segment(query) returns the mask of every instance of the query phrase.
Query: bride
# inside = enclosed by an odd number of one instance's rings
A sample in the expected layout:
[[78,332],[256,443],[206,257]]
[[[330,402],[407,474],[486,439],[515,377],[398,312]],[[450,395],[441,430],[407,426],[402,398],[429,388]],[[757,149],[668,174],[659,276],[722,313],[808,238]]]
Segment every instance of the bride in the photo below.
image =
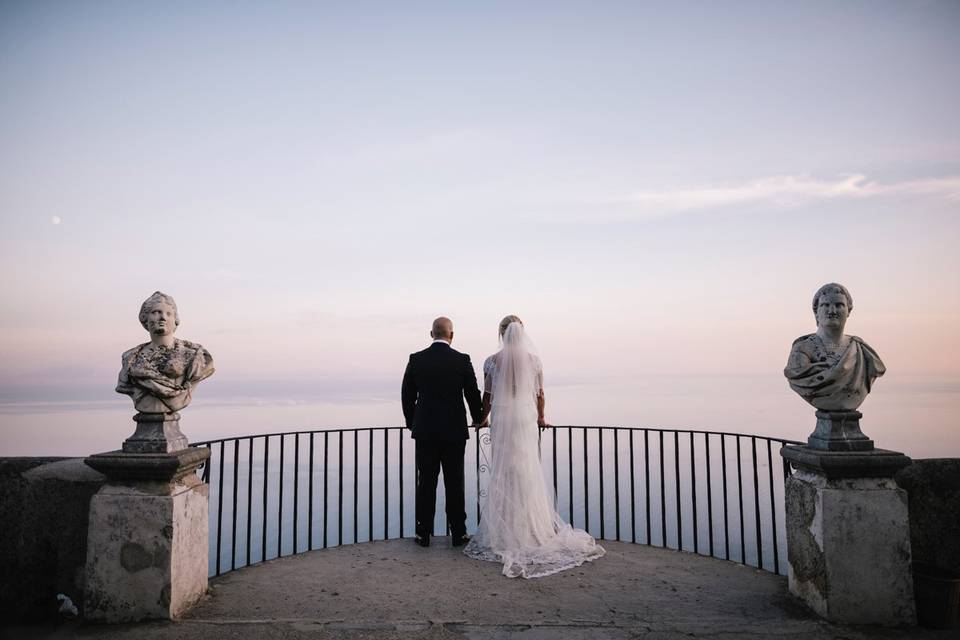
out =
[[554,507],[552,492],[543,475],[539,453],[539,427],[545,427],[542,366],[519,318],[511,315],[503,318],[499,328],[503,348],[484,362],[484,409],[491,431],[492,464],[486,502],[482,512],[478,530],[463,551],[472,558],[502,563],[504,576],[530,578],[547,576],[601,557],[605,552],[586,531],[575,529],[561,519]]

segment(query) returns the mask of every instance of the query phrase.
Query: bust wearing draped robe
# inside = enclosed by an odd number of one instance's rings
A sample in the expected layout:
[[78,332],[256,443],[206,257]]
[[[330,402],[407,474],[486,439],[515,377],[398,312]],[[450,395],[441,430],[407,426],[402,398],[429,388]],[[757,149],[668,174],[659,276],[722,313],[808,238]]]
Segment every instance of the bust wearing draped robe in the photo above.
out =
[[813,406],[823,411],[856,411],[868,394],[876,378],[883,375],[886,369],[877,352],[860,338],[843,333],[847,318],[853,307],[852,298],[846,288],[836,283],[829,283],[818,290],[813,299],[813,309],[818,325],[818,332],[797,338],[793,343],[784,373],[792,389]]

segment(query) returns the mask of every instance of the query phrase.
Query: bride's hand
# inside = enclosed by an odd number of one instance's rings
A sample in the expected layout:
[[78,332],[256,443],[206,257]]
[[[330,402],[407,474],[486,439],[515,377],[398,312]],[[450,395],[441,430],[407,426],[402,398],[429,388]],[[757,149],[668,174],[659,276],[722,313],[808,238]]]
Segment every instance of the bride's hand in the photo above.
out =
[[552,426],[552,425],[546,422],[544,418],[538,418],[538,419],[537,423],[539,428],[547,428]]

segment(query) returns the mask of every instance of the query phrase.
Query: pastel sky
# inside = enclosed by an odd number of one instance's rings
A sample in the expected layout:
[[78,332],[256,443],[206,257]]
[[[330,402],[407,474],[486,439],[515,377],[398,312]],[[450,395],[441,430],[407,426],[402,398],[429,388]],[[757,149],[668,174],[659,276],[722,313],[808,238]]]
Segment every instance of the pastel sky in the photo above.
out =
[[176,297],[182,319],[178,336],[201,342],[214,354],[218,369],[207,394],[397,394],[407,354],[426,345],[430,320],[443,313],[455,321],[455,346],[481,359],[496,349],[496,325],[505,313],[522,316],[548,364],[547,384],[648,376],[781,375],[792,339],[814,330],[810,296],[825,281],[843,282],[855,296],[849,328],[879,350],[893,375],[960,376],[960,2],[569,2],[520,3],[108,2],[3,2],[0,15],[0,402],[112,400],[120,352],[147,338],[136,320],[140,302],[158,288]]

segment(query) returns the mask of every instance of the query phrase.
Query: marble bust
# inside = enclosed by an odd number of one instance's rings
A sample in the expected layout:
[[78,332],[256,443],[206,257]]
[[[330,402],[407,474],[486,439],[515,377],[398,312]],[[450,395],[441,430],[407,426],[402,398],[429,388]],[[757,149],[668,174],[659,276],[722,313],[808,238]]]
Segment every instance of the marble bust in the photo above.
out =
[[885,374],[885,366],[876,352],[859,337],[843,333],[846,321],[853,308],[852,298],[845,286],[830,282],[819,289],[813,297],[813,310],[817,324],[817,333],[802,336],[793,342],[784,374],[793,390],[818,410],[831,412],[856,411],[869,393],[876,378]]
[[191,402],[193,389],[202,381],[214,373],[213,358],[202,345],[173,337],[180,321],[176,305],[172,297],[157,291],[142,303],[139,315],[140,322],[150,335],[150,340],[123,353],[116,392],[131,396],[137,411],[147,414],[170,414],[185,408]]

